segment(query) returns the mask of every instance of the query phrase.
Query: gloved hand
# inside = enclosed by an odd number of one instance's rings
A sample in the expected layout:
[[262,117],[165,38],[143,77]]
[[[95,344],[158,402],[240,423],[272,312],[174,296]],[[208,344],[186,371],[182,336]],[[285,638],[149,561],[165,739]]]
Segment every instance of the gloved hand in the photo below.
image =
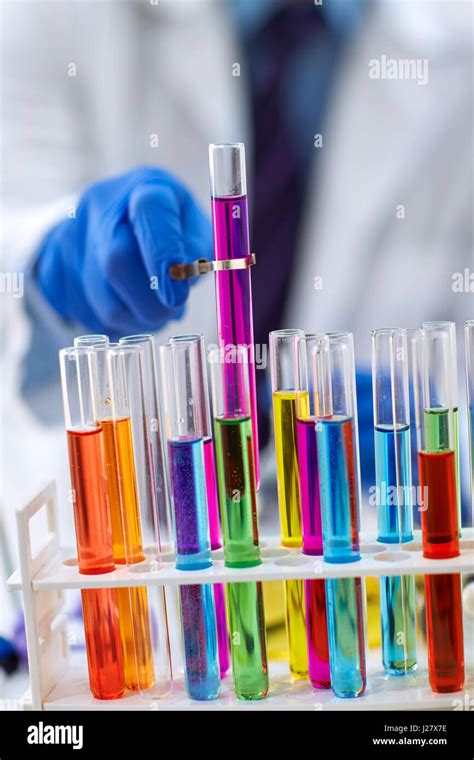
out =
[[94,332],[107,333],[114,337],[122,334],[157,330],[168,321],[182,316],[190,285],[189,281],[175,281],[168,276],[168,269],[171,264],[189,262],[199,258],[212,259],[212,232],[210,223],[183,184],[168,172],[154,168],[142,167],[112,179],[95,183],[84,192],[77,207],[76,217],[61,222],[51,230],[43,242],[35,268],[35,274],[40,290],[54,309],[64,318]]

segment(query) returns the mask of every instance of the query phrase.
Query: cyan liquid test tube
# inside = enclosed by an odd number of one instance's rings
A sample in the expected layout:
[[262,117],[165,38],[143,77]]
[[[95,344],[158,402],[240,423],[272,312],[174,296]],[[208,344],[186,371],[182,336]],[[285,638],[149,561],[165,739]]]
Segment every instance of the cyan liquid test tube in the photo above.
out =
[[[315,556],[323,556],[323,547],[318,464],[316,438],[315,398],[312,379],[314,373],[308,372],[308,381],[309,399],[301,404],[297,396],[297,445],[300,486],[303,544],[302,550],[304,554]],[[314,688],[330,688],[329,652],[327,626],[325,580],[304,580],[305,596],[307,642],[308,648],[308,674]],[[312,354],[318,337],[307,333],[305,339],[307,359],[307,367],[311,367]]]
[[[231,357],[219,350],[212,351],[210,355],[218,478],[223,531],[225,564],[229,567],[240,568],[253,567],[261,564],[258,532],[256,485],[253,451],[253,437],[248,372],[248,358],[246,350],[238,346]],[[240,699],[252,700],[264,698],[268,690],[268,673],[263,595],[261,582],[229,583],[227,589],[231,642],[231,649],[235,692]]]
[[[317,341],[313,357],[314,384],[316,403],[316,433],[322,519],[324,557],[327,562],[346,563],[360,560],[359,541],[360,470],[358,444],[354,354],[352,334],[341,332],[321,335]],[[341,578],[326,581],[328,632],[330,659],[331,685],[337,697],[358,697],[365,691],[366,681],[364,587],[360,578]]]
[[[378,527],[378,540],[384,543],[399,544],[413,540],[413,516],[411,462],[407,331],[400,328],[376,330],[372,331],[372,362],[377,511]],[[380,576],[380,601],[383,663],[387,672],[394,675],[401,675],[416,670],[416,619],[415,576]]]
[[[174,337],[167,345],[161,347],[161,352],[171,484],[171,492],[174,511],[176,562],[177,569],[196,570],[211,567],[211,561],[205,467],[201,393],[205,392],[196,351],[196,336]],[[191,698],[197,700],[211,700],[219,695],[220,680],[215,605],[212,584],[181,586],[179,591],[184,652],[186,690]]]

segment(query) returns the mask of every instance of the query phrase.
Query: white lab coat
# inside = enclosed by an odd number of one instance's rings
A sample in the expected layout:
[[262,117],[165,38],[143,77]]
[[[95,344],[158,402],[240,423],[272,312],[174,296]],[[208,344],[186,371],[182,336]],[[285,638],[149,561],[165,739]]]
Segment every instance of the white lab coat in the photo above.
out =
[[[472,293],[454,294],[451,288],[451,273],[472,267],[472,154],[472,49],[469,2],[414,2],[375,1],[346,53],[331,101],[312,188],[307,199],[304,228],[286,322],[308,330],[347,329],[354,331],[358,359],[369,362],[370,328],[386,325],[416,325],[425,319],[456,319],[459,330],[464,319],[473,316]],[[3,164],[3,272],[23,267],[46,228],[66,211],[85,185],[145,163],[169,168],[185,181],[205,208],[209,205],[207,145],[211,142],[243,141],[250,144],[245,86],[246,70],[224,0],[161,0],[153,2],[5,2],[2,10]],[[5,326],[2,351],[3,501],[7,508],[7,528],[14,544],[11,510],[46,479],[59,476],[62,511],[70,524],[66,453],[63,430],[46,430],[38,425],[18,395],[18,363],[27,344],[29,327],[19,299],[2,295]],[[208,276],[193,289],[184,320],[168,325],[162,335],[198,330],[213,339],[215,326],[213,280]],[[414,81],[370,80],[369,60],[381,57],[429,59],[429,82],[423,86]],[[234,75],[233,63],[241,63],[240,77]],[[322,277],[322,289],[314,289],[315,277]],[[158,148],[150,145],[158,134]]]

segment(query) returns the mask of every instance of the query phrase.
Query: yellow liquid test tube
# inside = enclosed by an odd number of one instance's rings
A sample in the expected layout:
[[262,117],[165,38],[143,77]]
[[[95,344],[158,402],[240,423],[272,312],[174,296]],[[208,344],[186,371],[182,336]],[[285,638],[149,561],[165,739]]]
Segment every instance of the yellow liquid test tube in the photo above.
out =
[[[297,409],[300,417],[304,418],[309,415],[309,391],[275,391],[273,395],[273,408],[278,490],[282,544],[291,548],[302,547],[302,529],[299,474],[297,455],[297,433],[296,429]],[[304,581],[300,580],[285,581],[286,611],[290,669],[293,675],[300,678],[306,678],[308,674],[308,665]]]
[[[114,559],[117,564],[136,563],[144,560],[142,542],[130,419],[126,418],[114,421],[108,420],[102,421],[104,441],[104,451],[111,518]],[[125,684],[130,690],[147,689],[155,683],[152,644],[151,640],[147,590],[144,586],[139,588],[118,588],[118,600],[121,636],[124,655]]]

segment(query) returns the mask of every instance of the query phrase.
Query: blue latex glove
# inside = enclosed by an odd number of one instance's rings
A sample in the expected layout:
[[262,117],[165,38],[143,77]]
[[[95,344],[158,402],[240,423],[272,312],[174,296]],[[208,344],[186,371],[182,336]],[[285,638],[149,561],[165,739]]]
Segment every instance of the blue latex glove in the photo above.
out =
[[167,271],[171,264],[212,257],[212,232],[210,223],[183,184],[168,172],[154,168],[142,167],[110,180],[98,182],[87,189],[80,199],[75,218],[63,221],[53,228],[43,242],[36,265],[35,273],[40,290],[54,309],[66,320],[80,324],[88,330],[117,336],[122,334],[158,330],[168,321],[182,317],[190,285],[188,281],[172,281]]

